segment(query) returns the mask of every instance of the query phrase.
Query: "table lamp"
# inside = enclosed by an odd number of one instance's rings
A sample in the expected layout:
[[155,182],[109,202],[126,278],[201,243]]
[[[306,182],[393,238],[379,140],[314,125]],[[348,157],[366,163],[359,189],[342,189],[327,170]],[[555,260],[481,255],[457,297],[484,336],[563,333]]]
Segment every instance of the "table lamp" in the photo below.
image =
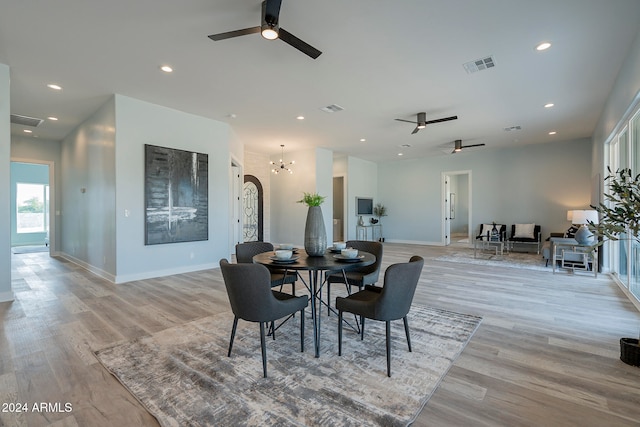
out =
[[598,215],[597,211],[593,210],[573,210],[572,215],[572,223],[581,225],[575,235],[575,239],[579,244],[584,245],[590,245],[594,243],[594,237],[592,232],[588,229],[587,224],[591,223],[596,224],[598,223]]

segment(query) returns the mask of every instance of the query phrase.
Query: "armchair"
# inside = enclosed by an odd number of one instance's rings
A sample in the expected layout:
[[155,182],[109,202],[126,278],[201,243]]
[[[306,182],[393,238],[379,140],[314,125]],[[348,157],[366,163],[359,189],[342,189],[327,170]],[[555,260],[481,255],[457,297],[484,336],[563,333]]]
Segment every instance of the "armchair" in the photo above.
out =
[[511,228],[511,233],[508,240],[512,250],[515,244],[532,245],[536,246],[536,253],[540,255],[541,243],[541,226],[534,224],[513,224]]

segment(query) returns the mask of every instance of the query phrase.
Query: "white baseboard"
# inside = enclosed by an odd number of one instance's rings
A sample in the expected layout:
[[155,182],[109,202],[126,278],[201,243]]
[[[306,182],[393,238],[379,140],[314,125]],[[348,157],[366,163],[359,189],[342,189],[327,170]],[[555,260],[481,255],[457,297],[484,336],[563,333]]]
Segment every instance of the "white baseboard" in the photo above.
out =
[[143,280],[173,275],[186,273],[217,268],[219,267],[219,263],[215,262],[214,263],[210,263],[198,265],[178,267],[169,269],[151,271],[131,274],[123,275],[117,275],[115,282],[116,284],[120,284],[139,280]]
[[57,252],[57,256],[61,257],[102,278],[110,282],[115,283],[115,276],[112,274],[94,266],[84,261],[74,257],[64,252]]
[[385,239],[385,242],[392,243],[406,244],[415,245],[439,246],[444,246],[443,242],[437,242],[419,241],[407,240],[389,239]]
[[120,284],[135,281],[186,273],[210,269],[218,268],[220,264],[216,262],[191,266],[183,266],[174,268],[159,270],[123,275],[114,275],[89,264],[66,253],[61,252],[57,255],[114,284]]
[[4,292],[0,293],[0,302],[10,302],[15,300],[15,294],[11,291],[7,292]]

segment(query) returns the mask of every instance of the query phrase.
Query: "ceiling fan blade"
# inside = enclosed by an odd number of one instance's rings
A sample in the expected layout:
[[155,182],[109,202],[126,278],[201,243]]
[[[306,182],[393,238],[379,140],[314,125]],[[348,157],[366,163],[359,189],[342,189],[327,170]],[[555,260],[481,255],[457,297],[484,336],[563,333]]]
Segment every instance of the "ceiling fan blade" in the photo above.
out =
[[282,28],[279,28],[279,38],[286,43],[302,52],[303,53],[314,59],[318,58],[322,53],[322,52],[298,38]]
[[409,123],[416,124],[416,122],[415,121],[411,121],[402,119],[395,119],[395,120]]
[[236,37],[257,33],[261,31],[260,25],[255,27],[247,28],[239,30],[232,31],[216,34],[210,35],[208,36],[211,40],[218,41]]
[[452,116],[444,118],[426,121],[426,124],[430,124],[444,122],[453,120],[457,120],[459,118],[456,116]]
[[479,144],[467,145],[460,147],[463,148],[467,148],[474,147],[485,146],[484,142]]
[[417,133],[420,129],[419,127],[416,127],[411,134],[412,134],[412,135]]

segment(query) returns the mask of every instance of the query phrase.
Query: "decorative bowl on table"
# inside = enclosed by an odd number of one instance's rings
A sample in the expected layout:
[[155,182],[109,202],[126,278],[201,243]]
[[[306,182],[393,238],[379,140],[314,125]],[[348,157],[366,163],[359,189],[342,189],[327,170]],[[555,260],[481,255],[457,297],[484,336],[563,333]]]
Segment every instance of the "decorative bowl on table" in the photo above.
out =
[[342,257],[350,259],[353,259],[358,257],[358,251],[357,249],[349,248],[345,248],[347,249],[342,249],[341,252]]

